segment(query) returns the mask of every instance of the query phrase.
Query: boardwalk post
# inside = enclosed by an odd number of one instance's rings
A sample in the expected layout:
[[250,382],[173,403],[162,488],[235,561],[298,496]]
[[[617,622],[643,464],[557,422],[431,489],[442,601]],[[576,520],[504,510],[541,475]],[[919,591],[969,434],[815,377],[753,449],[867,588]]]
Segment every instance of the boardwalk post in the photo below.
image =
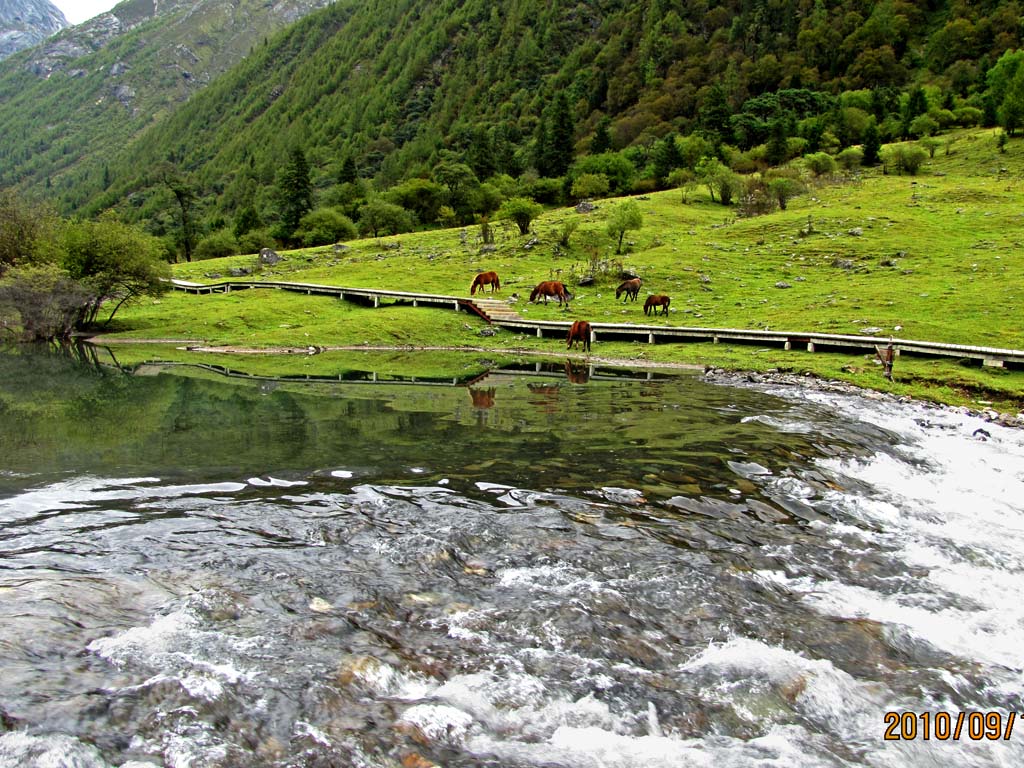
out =
[[883,366],[883,375],[888,381],[893,381],[892,370],[896,351],[891,341],[885,348],[880,347],[876,347],[876,356]]

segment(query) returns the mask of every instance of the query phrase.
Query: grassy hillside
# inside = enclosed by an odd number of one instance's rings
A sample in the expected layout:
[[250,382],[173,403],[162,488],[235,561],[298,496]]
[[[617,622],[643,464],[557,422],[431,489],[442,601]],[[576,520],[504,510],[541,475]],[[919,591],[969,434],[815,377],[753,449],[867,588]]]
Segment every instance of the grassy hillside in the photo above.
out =
[[[40,101],[42,85],[35,86],[25,108],[40,104],[60,121],[55,129],[38,116],[26,122],[23,107],[0,112],[0,128],[15,141],[4,161],[11,170],[6,180],[57,197],[64,212],[96,213],[112,206],[126,219],[145,222],[155,234],[176,235],[174,200],[156,170],[169,161],[196,197],[192,212],[200,236],[236,227],[241,213],[251,208],[268,227],[277,221],[276,181],[291,150],[303,149],[311,165],[317,205],[341,207],[354,219],[366,197],[409,177],[430,176],[443,158],[467,164],[482,183],[502,173],[517,180],[532,168],[541,177],[563,177],[567,160],[589,153],[602,126],[614,151],[626,151],[643,176],[656,142],[676,133],[710,135],[715,153],[723,143],[746,152],[765,145],[774,129],[799,140],[807,151],[859,144],[873,119],[885,137],[906,134],[911,117],[934,115],[936,127],[994,122],[997,102],[986,106],[986,74],[1000,56],[1021,43],[1015,3],[980,4],[779,0],[771,3],[730,0],[700,4],[661,0],[639,3],[605,0],[553,4],[530,0],[426,2],[422,0],[339,0],[275,36],[258,41],[239,65],[173,111],[165,105],[134,105],[131,120],[153,121],[150,130],[133,142],[109,94],[96,91],[104,72],[143,40],[127,38],[77,82],[64,83],[61,100]],[[180,61],[170,64],[151,53],[121,79],[182,77]],[[355,197],[338,182],[346,161],[351,159],[369,188]],[[466,205],[464,220],[494,210]],[[514,194],[540,195],[522,182]],[[762,159],[745,158],[745,168],[764,163]]]
[[[526,317],[850,333],[877,327],[880,340],[894,334],[902,338],[1024,349],[1021,327],[1015,319],[1024,304],[1020,198],[1024,187],[1024,147],[1014,142],[1001,154],[992,131],[961,133],[915,177],[872,174],[823,180],[783,211],[743,220],[699,191],[685,205],[678,189],[636,197],[644,216],[643,229],[628,234],[628,252],[617,256],[605,222],[620,200],[602,200],[595,211],[583,215],[570,208],[553,210],[536,221],[528,237],[507,228],[500,231],[494,252],[481,248],[478,226],[354,242],[337,252],[333,247],[289,252],[280,264],[262,271],[261,278],[466,295],[475,272],[494,268],[502,277],[504,298],[518,292],[517,310]],[[329,299],[263,291],[199,297],[175,293],[117,316],[116,335],[123,339],[168,338],[257,347],[450,345],[484,347],[503,354],[537,351],[564,352],[563,342],[500,333],[490,338],[480,336],[481,322],[470,316],[440,310],[393,307],[368,309]],[[1024,374],[903,356],[896,364],[896,384],[886,383],[870,358],[700,344],[651,345],[598,342],[593,354],[625,360],[698,363],[760,369],[780,366],[951,402],[994,400],[1008,405],[1024,404]],[[570,311],[524,302],[531,288],[541,280],[559,278],[571,283],[593,273],[596,283],[579,287]],[[254,266],[254,256],[176,265],[176,277],[201,281],[235,266]],[[622,268],[635,271],[645,279],[640,302],[624,305],[613,298]],[[673,296],[669,317],[644,318],[641,299],[649,292]],[[339,364],[324,355],[282,365],[311,370]],[[566,248],[557,243],[568,220],[579,223]]]

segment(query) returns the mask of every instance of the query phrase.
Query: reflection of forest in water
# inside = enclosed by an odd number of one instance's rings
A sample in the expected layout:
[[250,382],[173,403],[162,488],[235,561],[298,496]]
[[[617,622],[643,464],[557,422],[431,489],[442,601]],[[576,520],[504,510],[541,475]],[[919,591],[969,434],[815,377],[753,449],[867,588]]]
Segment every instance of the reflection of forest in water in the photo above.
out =
[[479,376],[454,385],[280,381],[236,379],[182,365],[139,377],[58,354],[23,351],[0,355],[0,444],[10,470],[35,473],[65,471],[176,473],[202,478],[271,471],[307,471],[340,466],[373,468],[375,473],[404,472],[408,466],[424,466],[429,477],[486,470],[486,481],[591,486],[595,483],[641,485],[657,495],[674,494],[679,484],[709,486],[728,482],[723,458],[740,451],[768,463],[808,448],[800,438],[739,420],[751,407],[762,411],[782,407],[772,397],[706,384],[692,375],[668,376],[601,370],[572,362]]

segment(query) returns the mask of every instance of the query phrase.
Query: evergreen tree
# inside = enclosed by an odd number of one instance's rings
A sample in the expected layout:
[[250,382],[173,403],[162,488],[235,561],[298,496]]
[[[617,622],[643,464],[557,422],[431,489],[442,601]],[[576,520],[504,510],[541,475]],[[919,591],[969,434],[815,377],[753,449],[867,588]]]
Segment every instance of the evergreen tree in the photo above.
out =
[[611,142],[610,131],[611,119],[607,116],[603,116],[597,123],[590,147],[590,155],[597,155],[602,154],[611,150]]
[[533,165],[541,176],[547,175],[546,170],[549,160],[549,147],[550,143],[549,132],[549,128],[546,114],[542,114],[536,128],[534,136],[533,159]]
[[769,164],[774,165],[779,165],[785,162],[788,158],[788,146],[785,121],[781,118],[773,121],[771,125],[771,133],[769,141],[766,148],[766,159]]
[[574,128],[567,96],[564,92],[560,92],[545,111],[545,117],[541,123],[545,127],[539,152],[540,164],[537,169],[543,176],[553,178],[563,176],[572,163],[574,146]]
[[604,109],[607,101],[608,91],[608,79],[603,69],[598,73],[592,89],[589,96],[588,105],[590,111]]
[[234,236],[237,238],[263,225],[254,206],[250,202],[237,214],[233,231]]
[[997,112],[999,123],[1009,136],[1014,136],[1017,130],[1024,122],[1024,67],[1019,67],[1006,89],[1005,94]]
[[521,164],[516,156],[514,143],[510,137],[509,132],[504,125],[499,125],[494,129],[492,137],[492,144],[494,159],[495,171],[515,177],[519,176],[522,171]]
[[193,250],[196,242],[196,233],[193,210],[198,195],[194,186],[190,179],[177,168],[172,160],[161,164],[157,168],[156,173],[162,184],[168,188],[173,194],[178,206],[180,230],[178,238],[187,262],[191,262]]
[[866,166],[872,166],[877,165],[880,159],[881,140],[877,124],[872,120],[868,125],[864,132],[863,141],[863,155],[862,164]]
[[910,92],[907,104],[903,112],[902,129],[902,134],[905,139],[911,135],[910,126],[914,119],[918,116],[924,114],[928,111],[928,106],[926,97],[923,89],[919,87],[915,87]]
[[674,133],[671,133],[655,145],[653,156],[653,169],[655,177],[659,186],[664,186],[666,180],[671,171],[683,165],[683,160]]
[[482,180],[490,178],[496,172],[496,161],[493,144],[486,128],[479,125],[473,132],[467,154],[468,165],[472,168],[478,179]]
[[358,173],[355,162],[351,156],[347,156],[342,163],[337,176],[339,184],[354,183],[358,177]]
[[731,143],[732,139],[731,117],[732,113],[724,88],[718,84],[714,84],[709,90],[698,112],[698,120],[701,132],[717,146],[723,143]]
[[313,208],[313,192],[310,176],[310,169],[302,148],[294,148],[291,152],[288,164],[284,169],[278,183],[278,201],[281,218],[281,233],[284,239],[290,239],[305,214]]

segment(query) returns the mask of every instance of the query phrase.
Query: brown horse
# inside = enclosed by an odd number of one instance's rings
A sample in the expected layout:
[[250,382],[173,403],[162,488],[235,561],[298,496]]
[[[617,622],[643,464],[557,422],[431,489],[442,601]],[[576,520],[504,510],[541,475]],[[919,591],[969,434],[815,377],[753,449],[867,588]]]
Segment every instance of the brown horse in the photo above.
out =
[[625,294],[624,302],[628,299],[636,301],[640,290],[642,286],[642,279],[638,277],[623,282],[617,287],[615,296],[617,300],[623,294]]
[[657,314],[657,309],[660,305],[662,309],[661,315],[668,315],[669,306],[671,301],[670,296],[664,295],[649,295],[645,301],[644,310],[645,316],[652,313]]
[[534,303],[539,297],[543,296],[546,305],[549,297],[553,297],[557,299],[560,304],[564,302],[567,308],[570,301],[573,297],[573,294],[569,293],[562,282],[554,281],[546,281],[538,284],[533,290],[530,295],[529,302]]
[[498,273],[492,271],[477,274],[471,286],[471,295],[474,295],[478,287],[483,294],[485,285],[491,285],[491,293],[501,289]]
[[578,320],[573,322],[567,337],[567,349],[571,349],[576,343],[581,343],[583,350],[589,352],[591,345],[591,327],[588,321]]

